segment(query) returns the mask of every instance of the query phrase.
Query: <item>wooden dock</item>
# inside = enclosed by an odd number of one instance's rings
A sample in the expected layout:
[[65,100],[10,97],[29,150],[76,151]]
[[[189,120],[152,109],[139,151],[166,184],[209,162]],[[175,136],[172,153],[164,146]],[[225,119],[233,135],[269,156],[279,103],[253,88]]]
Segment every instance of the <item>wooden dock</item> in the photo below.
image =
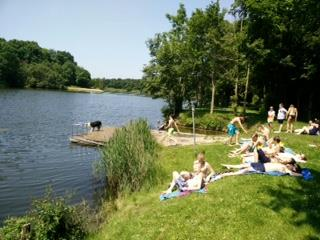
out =
[[[70,137],[70,141],[77,144],[87,146],[103,146],[113,135],[117,128],[103,128],[99,131],[95,131],[77,135]],[[167,147],[170,146],[188,146],[194,144],[193,134],[189,133],[178,133],[170,135],[165,131],[151,130],[151,133],[154,137],[157,142],[162,145]],[[224,142],[228,139],[224,136],[218,135],[212,135],[196,134],[196,145],[211,144],[217,142]]]
[[70,142],[75,143],[80,145],[91,146],[103,146],[113,135],[116,129],[117,128],[103,128],[99,131],[95,131],[77,135],[70,137]]

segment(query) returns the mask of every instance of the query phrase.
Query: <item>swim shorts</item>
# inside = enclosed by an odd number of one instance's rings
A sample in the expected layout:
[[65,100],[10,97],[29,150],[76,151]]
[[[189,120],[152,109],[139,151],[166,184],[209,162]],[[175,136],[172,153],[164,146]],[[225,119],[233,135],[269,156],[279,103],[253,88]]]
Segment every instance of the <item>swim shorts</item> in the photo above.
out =
[[230,125],[229,123],[227,127],[228,131],[228,135],[232,137],[236,135],[238,131],[237,127],[233,124],[230,123]]

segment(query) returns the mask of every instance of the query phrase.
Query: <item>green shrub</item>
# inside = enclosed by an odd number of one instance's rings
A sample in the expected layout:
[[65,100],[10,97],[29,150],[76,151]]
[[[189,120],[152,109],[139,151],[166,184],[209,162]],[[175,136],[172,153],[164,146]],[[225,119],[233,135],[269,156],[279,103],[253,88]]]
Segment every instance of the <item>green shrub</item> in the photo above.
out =
[[28,232],[28,239],[41,240],[45,239],[50,240],[79,240],[84,239],[87,234],[86,219],[86,215],[83,210],[84,209],[82,205],[74,206],[67,205],[65,198],[61,197],[53,197],[52,193],[48,192],[45,198],[33,201],[32,206],[32,210],[25,215],[27,216],[9,218],[4,222],[4,226],[0,230],[0,239],[12,240],[21,239],[21,233],[22,229],[25,224],[30,224],[30,232]]
[[116,198],[119,193],[126,191],[132,192],[140,189],[145,184],[150,184],[154,183],[156,179],[157,163],[156,161],[157,157],[157,144],[152,135],[146,121],[142,120],[139,120],[135,122],[131,122],[126,126],[116,131],[114,135],[105,145],[102,150],[102,159],[101,164],[106,175],[107,181],[107,192],[109,197]]
[[[222,131],[224,130],[231,119],[233,115],[232,114],[218,113],[209,114],[211,113],[204,113],[206,114],[196,115],[195,122],[196,128],[198,128],[210,130]],[[181,125],[188,127],[192,127],[192,117],[190,113],[181,113],[179,116],[179,121]]]

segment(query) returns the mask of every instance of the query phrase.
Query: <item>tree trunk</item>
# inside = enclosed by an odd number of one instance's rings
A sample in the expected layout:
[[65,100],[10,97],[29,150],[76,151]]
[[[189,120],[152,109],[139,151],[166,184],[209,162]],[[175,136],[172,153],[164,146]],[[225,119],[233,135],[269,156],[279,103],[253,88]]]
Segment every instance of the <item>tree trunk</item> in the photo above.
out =
[[210,110],[210,114],[212,114],[214,109],[215,99],[215,84],[213,74],[212,72],[211,78],[212,90],[211,103]]
[[250,66],[248,63],[247,70],[246,83],[245,88],[244,99],[243,112],[246,113],[247,100],[248,88],[249,84],[250,72]]

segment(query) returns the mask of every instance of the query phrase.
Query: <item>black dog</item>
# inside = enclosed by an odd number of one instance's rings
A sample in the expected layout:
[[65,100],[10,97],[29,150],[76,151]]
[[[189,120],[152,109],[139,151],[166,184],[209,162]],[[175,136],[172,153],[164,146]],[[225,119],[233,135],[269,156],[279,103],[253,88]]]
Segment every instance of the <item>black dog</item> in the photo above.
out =
[[87,126],[91,128],[91,131],[94,131],[96,129],[99,131],[102,126],[102,125],[101,121],[93,121],[95,122],[90,122],[86,124]]

